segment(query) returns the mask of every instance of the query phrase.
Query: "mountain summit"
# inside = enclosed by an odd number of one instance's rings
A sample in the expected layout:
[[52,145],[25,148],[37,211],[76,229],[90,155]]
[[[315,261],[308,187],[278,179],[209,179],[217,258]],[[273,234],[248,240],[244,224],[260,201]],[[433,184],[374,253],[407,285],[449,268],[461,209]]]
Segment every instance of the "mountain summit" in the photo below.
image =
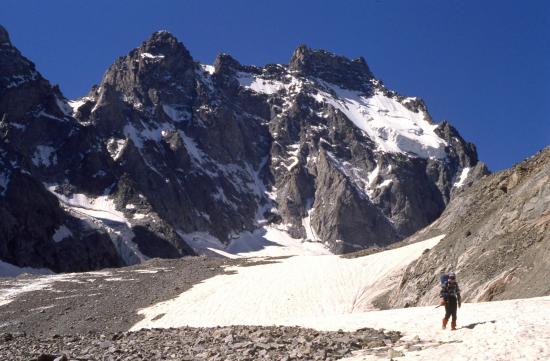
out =
[[[46,267],[58,271],[137,263],[151,257],[178,257],[203,251],[213,246],[230,250],[254,249],[285,239],[337,253],[384,245],[403,239],[438,218],[452,197],[487,173],[472,143],[467,143],[449,123],[434,124],[422,99],[402,96],[386,88],[372,73],[363,58],[352,60],[321,50],[299,46],[288,65],[246,66],[224,53],[211,65],[198,64],[172,34],[161,31],[113,63],[102,79],[85,97],[69,101],[45,80],[36,81],[14,74],[0,87],[1,157],[8,166],[0,175],[0,209],[6,217],[0,217],[0,231],[4,243],[0,249],[0,259],[21,266]],[[22,178],[35,185],[27,196],[39,195],[45,199],[41,212],[29,214],[25,223],[34,223],[33,235],[20,231],[26,227],[16,215],[35,206],[15,191],[23,184]],[[5,64],[30,63],[11,47],[0,47],[0,63]],[[26,104],[14,119],[11,104]],[[98,246],[89,239],[94,239],[110,257],[97,255]],[[29,246],[47,251],[29,256]],[[58,215],[46,223],[41,213]],[[15,138],[24,140],[24,145],[14,149]],[[72,253],[87,257],[85,262]],[[38,131],[48,123],[47,131]]]

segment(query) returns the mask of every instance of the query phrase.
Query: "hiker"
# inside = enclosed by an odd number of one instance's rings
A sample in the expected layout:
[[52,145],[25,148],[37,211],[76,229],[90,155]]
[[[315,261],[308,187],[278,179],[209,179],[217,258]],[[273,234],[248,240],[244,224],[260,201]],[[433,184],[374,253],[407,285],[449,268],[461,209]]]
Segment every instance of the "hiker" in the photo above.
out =
[[457,308],[461,308],[461,299],[460,290],[458,284],[456,280],[456,276],[454,272],[450,272],[446,275],[446,279],[442,279],[442,287],[440,293],[441,301],[440,305],[445,307],[445,316],[442,321],[442,328],[445,329],[447,325],[449,319],[452,315],[451,326],[452,331],[456,330]]

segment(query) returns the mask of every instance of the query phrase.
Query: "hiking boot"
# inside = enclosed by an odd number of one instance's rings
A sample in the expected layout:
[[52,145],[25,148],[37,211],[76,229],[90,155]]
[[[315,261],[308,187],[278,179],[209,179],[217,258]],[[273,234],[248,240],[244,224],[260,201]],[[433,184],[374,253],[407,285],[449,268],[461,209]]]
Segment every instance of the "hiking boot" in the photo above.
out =
[[451,323],[451,331],[455,331],[456,329],[456,321],[453,320]]
[[442,329],[445,330],[447,325],[448,319],[445,319],[445,317],[442,321]]

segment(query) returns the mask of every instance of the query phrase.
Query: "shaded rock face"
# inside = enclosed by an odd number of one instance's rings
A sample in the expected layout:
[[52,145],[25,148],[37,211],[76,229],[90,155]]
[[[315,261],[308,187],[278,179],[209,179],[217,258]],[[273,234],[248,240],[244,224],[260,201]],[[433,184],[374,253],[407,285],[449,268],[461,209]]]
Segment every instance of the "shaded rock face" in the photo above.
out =
[[[324,51],[300,46],[292,56],[289,65],[244,66],[227,54],[220,54],[212,66],[197,64],[183,45],[168,32],[158,32],[127,55],[117,59],[107,71],[100,84],[79,100],[68,101],[12,46],[5,30],[0,30],[0,111],[1,159],[4,169],[0,179],[1,203],[9,213],[18,201],[4,205],[14,183],[11,175],[21,173],[34,180],[38,192],[53,196],[44,207],[49,216],[36,220],[37,234],[32,241],[45,247],[58,238],[57,247],[76,247],[76,239],[102,243],[100,255],[86,250],[86,259],[102,258],[100,263],[89,263],[86,267],[138,263],[150,257],[178,257],[195,253],[188,244],[192,240],[218,240],[224,245],[243,234],[269,225],[286,231],[293,237],[323,243],[336,253],[389,244],[408,236],[437,218],[458,189],[468,186],[487,173],[472,144],[465,142],[449,123],[433,124],[422,99],[400,96],[375,78],[363,58],[352,60]],[[0,257],[21,266],[42,266],[65,271],[59,260],[43,262],[7,253]],[[20,233],[13,242],[23,245],[27,240]]]
[[446,234],[445,238],[436,246],[407,268],[399,287],[384,296],[389,300],[388,306],[425,305],[437,303],[439,288],[439,271],[456,270],[464,301],[472,302],[535,297],[550,294],[548,280],[550,276],[550,147],[539,153],[507,170],[486,177],[467,189],[457,193],[441,217],[433,224],[411,237],[411,241],[422,240],[435,235]]

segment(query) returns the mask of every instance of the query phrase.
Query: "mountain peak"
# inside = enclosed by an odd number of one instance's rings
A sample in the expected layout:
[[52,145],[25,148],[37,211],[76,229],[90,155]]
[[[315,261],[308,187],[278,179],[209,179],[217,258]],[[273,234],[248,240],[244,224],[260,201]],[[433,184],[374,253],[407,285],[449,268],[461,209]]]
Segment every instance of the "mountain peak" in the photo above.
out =
[[313,49],[302,44],[294,51],[289,64],[289,69],[301,73],[306,76],[312,76],[317,77],[334,84],[350,89],[363,91],[370,87],[368,83],[374,77],[363,57],[352,60],[321,49]]
[[241,70],[242,66],[237,60],[230,55],[226,53],[220,53],[216,58],[213,65],[217,73],[227,71],[231,72]]
[[179,41],[178,40],[174,35],[169,32],[165,30],[160,30],[151,34],[151,35],[147,41],[146,39],[146,43],[156,43],[154,44],[163,43],[176,43]]
[[154,55],[161,55],[165,57],[173,56],[178,57],[182,57],[186,59],[192,60],[192,57],[186,47],[171,33],[165,30],[159,30],[161,31],[154,32],[147,40],[143,42],[139,49],[143,53],[150,53]]
[[11,45],[11,40],[10,42],[9,34],[5,28],[1,25],[0,26],[0,45],[6,44]]

